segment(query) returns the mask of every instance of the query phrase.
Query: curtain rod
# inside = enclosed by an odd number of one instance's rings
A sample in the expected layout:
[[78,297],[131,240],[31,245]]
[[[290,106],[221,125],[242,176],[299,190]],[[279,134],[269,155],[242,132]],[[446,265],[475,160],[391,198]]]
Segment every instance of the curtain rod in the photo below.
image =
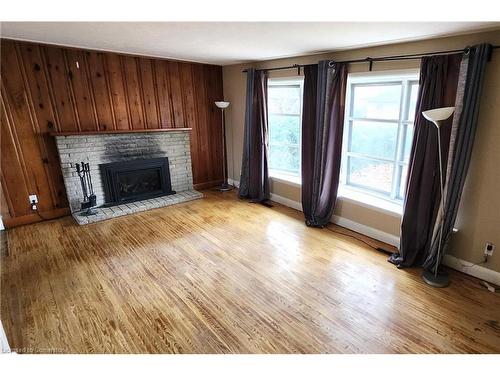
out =
[[[440,51],[424,53],[409,54],[403,55],[398,55],[378,57],[367,57],[363,59],[359,59],[338,61],[331,60],[331,63],[357,63],[368,62],[370,65],[370,72],[372,69],[372,63],[378,61],[386,61],[403,60],[420,59],[421,57],[434,55],[447,54],[457,53],[459,52],[468,53],[471,47],[466,47],[462,49]],[[271,68],[255,69],[258,71],[274,71],[278,70],[299,69],[305,66],[315,64],[293,64],[293,65]],[[492,50],[500,48],[500,46],[492,46]],[[241,71],[245,73],[249,70],[245,69]]]

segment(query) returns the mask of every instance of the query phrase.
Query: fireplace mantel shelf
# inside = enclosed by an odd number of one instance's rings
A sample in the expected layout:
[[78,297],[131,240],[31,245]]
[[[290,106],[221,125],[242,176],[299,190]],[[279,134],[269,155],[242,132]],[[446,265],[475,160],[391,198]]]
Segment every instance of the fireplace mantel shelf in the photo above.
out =
[[121,130],[109,130],[93,131],[71,132],[50,132],[49,134],[52,136],[84,136],[89,135],[112,134],[116,134],[139,133],[165,132],[189,131],[193,128],[163,128],[161,129],[143,129]]

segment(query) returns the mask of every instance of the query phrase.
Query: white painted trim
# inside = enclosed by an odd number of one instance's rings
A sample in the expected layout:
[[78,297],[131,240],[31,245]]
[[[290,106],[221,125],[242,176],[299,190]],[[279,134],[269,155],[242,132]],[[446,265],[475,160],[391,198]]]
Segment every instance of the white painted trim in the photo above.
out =
[[[375,211],[379,212],[385,215],[394,217],[401,218],[402,214],[386,209],[382,208],[379,206],[363,202],[363,201],[350,197],[345,193],[345,189],[339,187],[339,194],[337,199],[341,201],[345,201],[350,202],[356,205]],[[273,179],[281,183],[296,187],[301,189],[301,185],[288,180],[283,179],[277,176],[270,176],[270,179]],[[297,203],[301,206],[301,202],[296,202],[289,200],[291,205],[286,203],[282,203],[287,206],[295,209],[302,210],[293,205]],[[233,186],[239,187],[239,181],[234,179],[228,178],[228,183]],[[281,203],[278,199],[288,199],[277,195],[271,193],[271,196],[276,196],[276,202]]]
[[268,79],[269,85],[273,84],[278,85],[295,84],[295,85],[299,84],[303,85],[304,80],[304,76],[303,75],[299,76],[293,74],[287,77],[273,77]]
[[494,284],[500,286],[500,273],[487,268],[480,265],[475,265],[467,261],[460,259],[446,253],[443,260],[443,264],[451,268],[469,275]]
[[402,215],[402,207],[395,203],[357,190],[347,185],[339,185],[338,194],[338,199],[342,201],[346,201],[371,210],[379,212],[383,214],[401,219]]
[[286,206],[302,212],[302,205],[301,203],[281,196],[276,194],[271,193],[270,195],[270,199],[275,202],[279,203]]
[[[399,246],[399,237],[390,234],[370,227],[353,221],[345,218],[333,215],[331,219],[331,222],[343,227],[354,231],[383,242],[397,247]],[[271,194],[271,200],[297,210],[302,211],[302,204],[300,203],[276,194]]]
[[299,189],[301,189],[301,183],[293,181],[294,180],[288,179],[287,178],[287,177],[283,175],[272,175],[272,174],[269,176],[270,180],[273,180],[283,184],[289,185],[295,187]]
[[11,350],[2,324],[0,320],[0,353],[11,353]]
[[367,81],[374,82],[384,81],[388,79],[393,78],[398,79],[402,77],[405,79],[409,78],[412,80],[419,79],[420,68],[411,68],[409,69],[387,70],[380,70],[365,72],[354,72],[348,74],[348,83],[357,83],[361,82],[363,83]]
[[345,218],[334,215],[331,219],[331,222],[343,227],[362,234],[369,237],[373,238],[385,243],[389,244],[398,248],[400,243],[400,239],[399,237],[382,231],[353,221]]

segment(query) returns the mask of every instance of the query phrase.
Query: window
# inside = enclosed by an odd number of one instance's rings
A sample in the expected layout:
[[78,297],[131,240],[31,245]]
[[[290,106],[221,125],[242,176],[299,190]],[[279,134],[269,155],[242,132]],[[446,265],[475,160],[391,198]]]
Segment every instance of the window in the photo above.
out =
[[343,186],[358,192],[367,193],[397,203],[401,205],[404,195],[409,156],[413,135],[413,125],[418,89],[418,73],[413,71],[400,73],[366,73],[361,75],[353,74],[349,76],[347,91],[341,179]]
[[269,167],[270,175],[276,177],[295,182],[300,182],[301,158],[301,125],[302,103],[302,87],[303,81],[301,77],[296,79],[270,79],[268,83],[268,115],[269,137]]

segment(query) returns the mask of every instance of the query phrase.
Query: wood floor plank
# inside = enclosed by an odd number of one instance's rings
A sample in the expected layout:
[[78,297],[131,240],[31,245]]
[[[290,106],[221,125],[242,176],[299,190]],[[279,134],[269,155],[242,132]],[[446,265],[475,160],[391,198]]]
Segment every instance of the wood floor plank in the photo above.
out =
[[206,191],[204,199],[83,226],[76,225],[71,217],[19,227],[7,230],[8,252],[2,250],[1,318],[11,347],[21,352],[90,353],[494,353],[500,352],[500,297],[480,287],[477,279],[452,271],[450,288],[434,289],[422,282],[419,269],[399,270],[387,262],[386,257],[352,236],[356,236],[378,247],[380,243],[333,225],[327,231],[304,226],[301,213],[277,204],[272,209],[238,200],[234,194]]

